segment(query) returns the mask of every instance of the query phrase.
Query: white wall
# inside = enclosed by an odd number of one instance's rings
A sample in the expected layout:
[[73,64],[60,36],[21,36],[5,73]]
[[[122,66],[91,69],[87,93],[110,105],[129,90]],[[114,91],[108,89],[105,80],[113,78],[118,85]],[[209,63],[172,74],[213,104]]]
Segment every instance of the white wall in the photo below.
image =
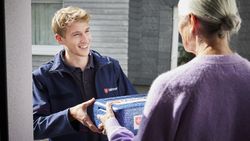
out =
[[8,122],[9,141],[33,141],[32,104],[32,89],[31,84],[32,80],[31,73],[32,68],[31,43],[31,1],[29,0],[22,1],[18,0],[5,0],[5,11],[6,51],[7,92]]

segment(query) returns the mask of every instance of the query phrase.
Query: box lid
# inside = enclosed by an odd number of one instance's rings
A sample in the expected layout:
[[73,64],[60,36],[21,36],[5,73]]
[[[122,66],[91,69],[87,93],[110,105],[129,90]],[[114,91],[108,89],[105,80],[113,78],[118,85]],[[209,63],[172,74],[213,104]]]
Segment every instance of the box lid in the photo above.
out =
[[120,96],[107,98],[99,99],[96,100],[95,105],[98,105],[100,109],[101,108],[105,109],[105,106],[107,102],[112,102],[113,104],[112,103],[112,108],[115,112],[116,111],[120,109],[125,109],[133,107],[133,108],[138,107],[143,107],[145,103],[146,99],[146,94],[133,94],[135,95]]

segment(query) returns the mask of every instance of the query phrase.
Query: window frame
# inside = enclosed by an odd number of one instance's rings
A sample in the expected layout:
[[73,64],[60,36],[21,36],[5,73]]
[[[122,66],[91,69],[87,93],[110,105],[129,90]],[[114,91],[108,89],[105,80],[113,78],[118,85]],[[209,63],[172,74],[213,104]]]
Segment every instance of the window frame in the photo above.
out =
[[173,69],[177,67],[178,59],[178,53],[179,39],[178,24],[178,9],[175,5],[175,7],[173,7],[173,27],[172,42],[171,57],[171,69]]

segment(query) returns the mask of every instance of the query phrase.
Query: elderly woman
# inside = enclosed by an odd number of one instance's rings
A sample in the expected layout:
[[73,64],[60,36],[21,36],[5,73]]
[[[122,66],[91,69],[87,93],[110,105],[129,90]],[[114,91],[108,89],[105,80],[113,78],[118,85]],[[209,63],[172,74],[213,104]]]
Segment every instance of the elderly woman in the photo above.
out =
[[250,139],[250,81],[250,63],[245,59],[231,49],[229,45],[230,36],[235,33],[240,29],[241,21],[235,0],[180,0],[178,5],[179,13],[179,31],[186,51],[193,53],[197,56],[189,62],[171,71],[164,73],[155,79],[149,91],[147,101],[143,112],[144,116],[137,135],[135,136],[125,128],[120,126],[115,117],[111,108],[111,104],[107,105],[107,111],[106,115],[100,117],[108,136],[109,140],[117,140],[164,141],[249,141]]

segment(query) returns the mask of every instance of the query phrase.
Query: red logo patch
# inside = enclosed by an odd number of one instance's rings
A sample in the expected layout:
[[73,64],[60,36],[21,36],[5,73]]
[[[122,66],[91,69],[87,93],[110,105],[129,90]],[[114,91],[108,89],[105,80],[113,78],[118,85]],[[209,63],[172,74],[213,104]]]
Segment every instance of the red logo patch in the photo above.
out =
[[134,127],[135,131],[137,129],[139,129],[139,125],[141,124],[142,119],[142,115],[135,115],[134,118]]
[[104,93],[107,94],[109,93],[109,89],[108,88],[104,88]]
[[137,116],[139,117],[135,117],[135,123],[138,125],[140,125],[142,118],[141,116]]

